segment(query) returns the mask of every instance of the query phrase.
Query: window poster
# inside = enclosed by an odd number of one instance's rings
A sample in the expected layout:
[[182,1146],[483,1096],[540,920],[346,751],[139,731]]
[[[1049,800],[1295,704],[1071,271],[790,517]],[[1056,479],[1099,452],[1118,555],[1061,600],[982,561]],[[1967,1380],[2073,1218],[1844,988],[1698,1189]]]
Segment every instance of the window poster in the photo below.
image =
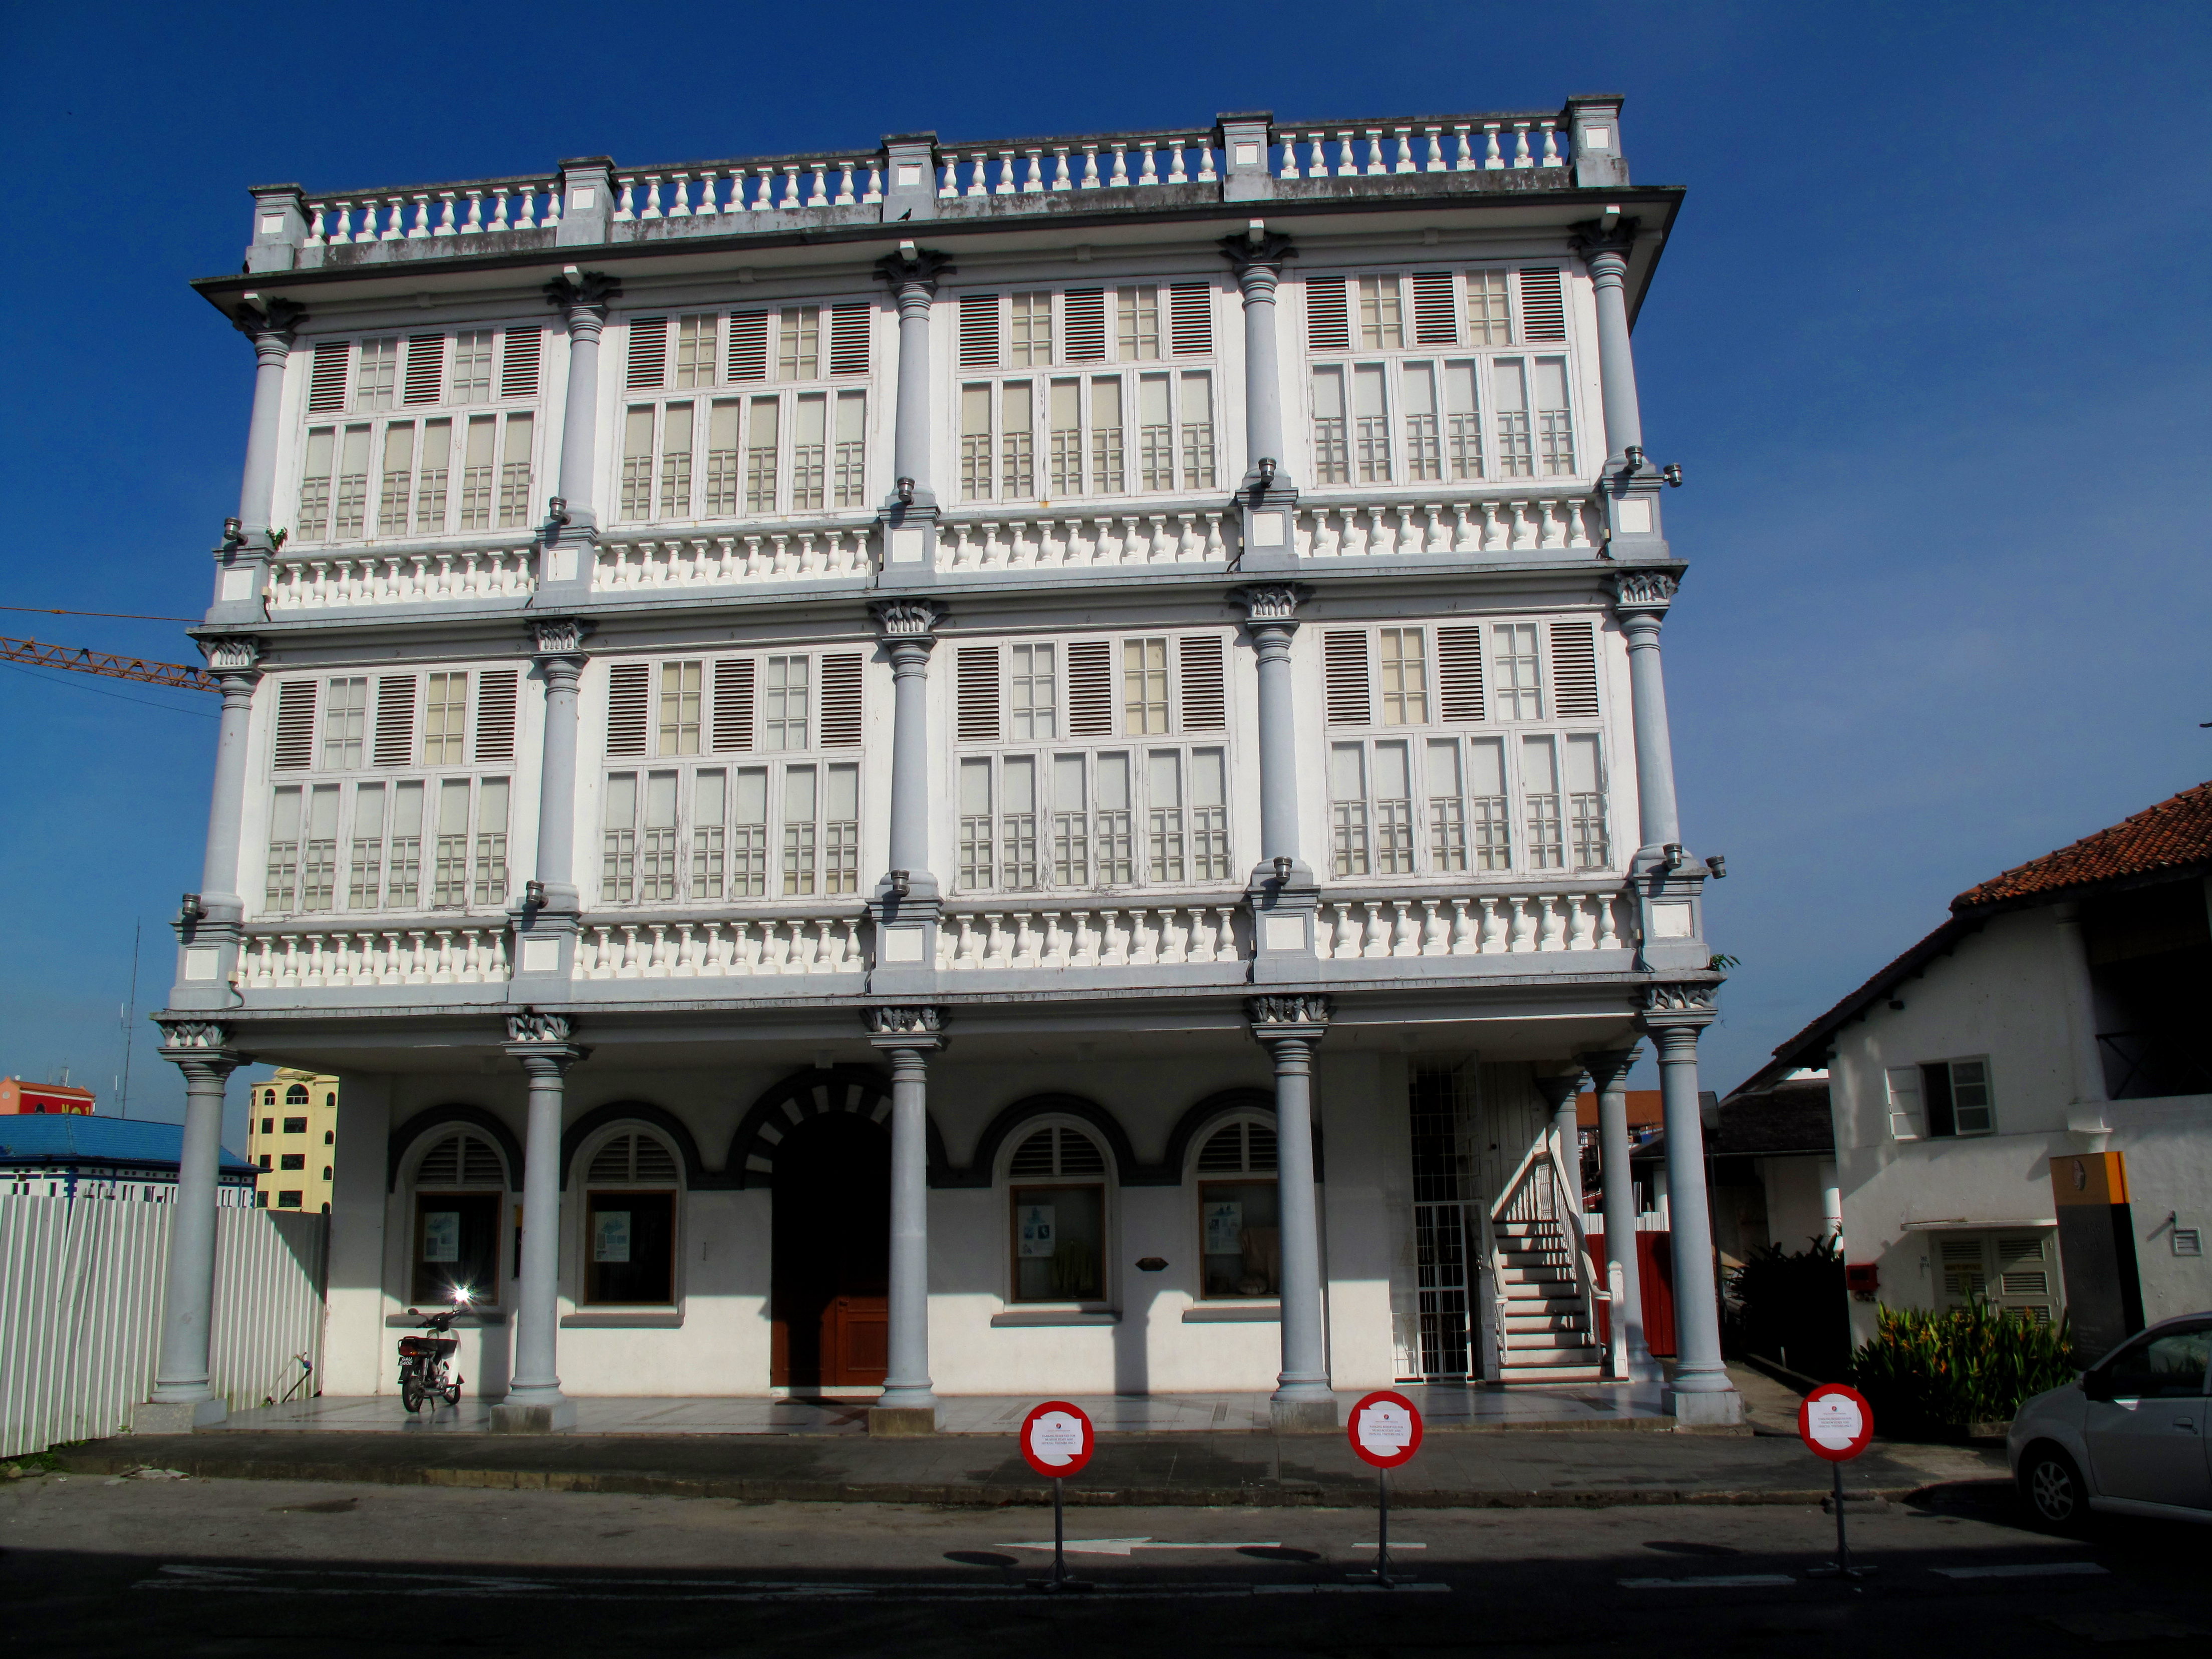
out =
[[629,1263],[631,1259],[631,1213],[627,1211],[599,1211],[594,1213],[594,1261],[602,1263]]
[[457,1212],[424,1212],[422,1218],[422,1262],[428,1264],[458,1263],[460,1257],[460,1214]]
[[1049,1259],[1054,1255],[1056,1245],[1056,1206],[1050,1205],[1024,1205],[1019,1207],[1018,1217],[1018,1258],[1022,1259]]
[[1243,1206],[1240,1200],[1209,1201],[1205,1207],[1205,1255],[1240,1255],[1243,1249]]

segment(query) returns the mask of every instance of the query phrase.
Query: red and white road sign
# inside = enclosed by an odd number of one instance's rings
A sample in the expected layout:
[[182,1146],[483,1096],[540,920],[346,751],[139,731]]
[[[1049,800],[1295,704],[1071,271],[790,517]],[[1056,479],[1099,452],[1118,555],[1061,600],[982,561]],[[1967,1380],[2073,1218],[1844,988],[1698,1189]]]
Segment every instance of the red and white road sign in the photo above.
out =
[[1091,1458],[1096,1445],[1092,1423],[1080,1407],[1068,1402],[1054,1401],[1039,1404],[1025,1417],[1020,1431],[1020,1449],[1024,1459],[1036,1473],[1048,1479],[1064,1478],[1079,1473]]
[[1801,1404],[1798,1425],[1801,1437],[1815,1455],[1837,1463],[1856,1457],[1867,1449],[1875,1429],[1869,1402],[1854,1389],[1842,1384],[1825,1384],[1814,1389]]
[[1420,1413],[1409,1399],[1395,1392],[1385,1390],[1368,1394],[1352,1407],[1346,1431],[1353,1452],[1369,1465],[1386,1470],[1408,1462],[1419,1449],[1424,1435]]

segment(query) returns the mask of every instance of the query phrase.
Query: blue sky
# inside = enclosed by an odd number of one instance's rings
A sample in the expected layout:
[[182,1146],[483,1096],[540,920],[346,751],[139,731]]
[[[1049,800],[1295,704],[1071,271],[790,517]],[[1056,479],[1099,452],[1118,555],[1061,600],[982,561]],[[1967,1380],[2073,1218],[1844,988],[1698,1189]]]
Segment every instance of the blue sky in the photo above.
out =
[[[206,602],[209,547],[236,498],[252,354],[185,282],[236,268],[248,229],[247,184],[290,179],[313,189],[542,172],[561,156],[604,152],[632,162],[840,147],[928,127],[950,138],[1198,125],[1222,109],[1271,108],[1284,118],[1554,106],[1571,91],[1620,90],[1634,176],[1691,192],[1637,334],[1648,447],[1689,477],[1667,502],[1674,547],[1694,566],[1665,638],[1686,834],[1731,864],[1711,909],[1715,945],[1742,959],[1706,1048],[1708,1086],[1732,1087],[1784,1037],[1936,922],[1961,888],[2212,775],[2207,656],[2207,102],[2212,10],[2202,5],[1798,5],[1194,4],[1089,15],[1000,6],[422,5],[392,0],[373,33],[337,7],[14,6],[0,26],[0,140],[17,185],[0,231],[18,288],[0,317],[0,478],[17,514],[0,604],[190,616]],[[198,884],[213,732],[212,698],[0,669],[0,751],[15,787],[4,821],[0,1070],[41,1079],[64,1061],[105,1095],[118,1067],[133,921],[147,923],[141,1011],[167,987],[176,895]],[[184,660],[190,647],[173,623],[0,614],[0,631]],[[180,1116],[182,1086],[139,1032],[133,1115]]]

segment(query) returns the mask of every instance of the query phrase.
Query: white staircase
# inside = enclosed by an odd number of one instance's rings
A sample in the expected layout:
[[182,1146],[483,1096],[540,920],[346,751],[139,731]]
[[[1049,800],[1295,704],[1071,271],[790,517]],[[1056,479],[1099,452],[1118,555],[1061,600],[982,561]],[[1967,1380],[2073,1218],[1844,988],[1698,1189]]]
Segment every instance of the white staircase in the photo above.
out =
[[1485,1218],[1490,1283],[1488,1376],[1499,1382],[1553,1385],[1603,1381],[1618,1375],[1622,1357],[1599,1345],[1595,1305],[1609,1298],[1609,1287],[1597,1281],[1580,1221],[1579,1171],[1569,1176],[1578,1160],[1561,1146],[1557,1129],[1547,1127],[1534,1141]]

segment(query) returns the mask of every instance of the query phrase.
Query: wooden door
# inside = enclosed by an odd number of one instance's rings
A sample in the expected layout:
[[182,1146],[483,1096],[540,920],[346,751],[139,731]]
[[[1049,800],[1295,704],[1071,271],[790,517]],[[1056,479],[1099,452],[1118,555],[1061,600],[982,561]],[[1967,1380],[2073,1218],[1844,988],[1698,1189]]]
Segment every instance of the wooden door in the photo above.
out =
[[795,1389],[880,1385],[886,1375],[890,1183],[889,1134],[884,1127],[858,1114],[834,1113],[809,1119],[793,1129],[778,1148],[772,1234],[771,1382]]
[[823,1312],[819,1353],[823,1384],[829,1387],[881,1385],[887,1375],[888,1297],[880,1296],[843,1295],[834,1297]]

